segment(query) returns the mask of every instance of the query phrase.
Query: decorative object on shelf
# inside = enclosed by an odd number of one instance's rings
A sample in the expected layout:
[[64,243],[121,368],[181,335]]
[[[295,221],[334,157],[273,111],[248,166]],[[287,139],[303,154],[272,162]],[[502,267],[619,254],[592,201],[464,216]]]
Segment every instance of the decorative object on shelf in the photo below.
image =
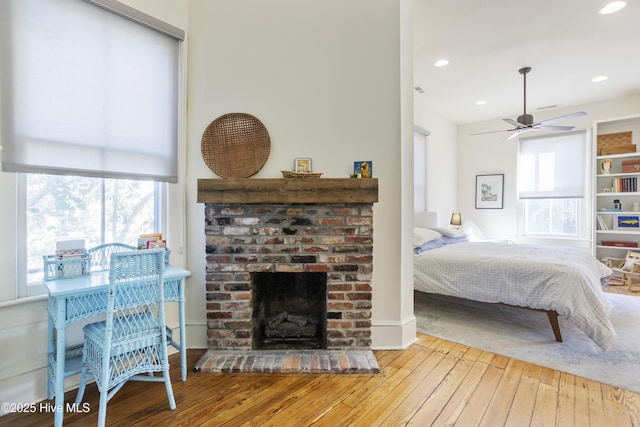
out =
[[504,174],[494,174],[490,175],[476,175],[476,194],[475,209],[503,209],[503,195],[504,191],[503,187],[504,181]]
[[286,170],[282,170],[281,172],[284,178],[319,178],[323,174],[320,172],[299,172]]
[[359,174],[360,174],[361,178],[370,178],[373,176],[372,171],[373,166],[372,165],[372,161],[358,161],[354,162],[354,173]]
[[229,113],[215,119],[205,130],[202,138],[201,149],[203,158],[208,167],[216,174],[224,178],[245,178],[255,175],[265,164],[270,152],[270,138],[266,127],[255,117],[249,114],[241,113]]
[[636,146],[632,142],[632,131],[624,132],[609,134],[597,135],[597,155],[602,156],[607,155],[631,153],[636,152]]
[[631,230],[640,231],[640,215],[618,215],[614,218],[613,227],[614,230]]
[[613,209],[617,211],[622,211],[622,204],[621,204],[619,199],[614,199],[613,204]]
[[634,202],[633,204],[632,202],[632,207],[631,211],[636,212],[640,212],[640,203],[636,202]]
[[602,174],[610,174],[612,169],[612,160],[610,159],[602,159],[600,163],[600,170]]
[[295,160],[294,167],[294,171],[297,172],[311,172],[313,171],[312,166],[312,162],[311,158],[296,158]]
[[635,159],[637,160],[630,160],[622,161],[622,173],[640,173],[640,160]]
[[361,178],[361,174],[355,173],[351,173],[350,176],[350,178]]

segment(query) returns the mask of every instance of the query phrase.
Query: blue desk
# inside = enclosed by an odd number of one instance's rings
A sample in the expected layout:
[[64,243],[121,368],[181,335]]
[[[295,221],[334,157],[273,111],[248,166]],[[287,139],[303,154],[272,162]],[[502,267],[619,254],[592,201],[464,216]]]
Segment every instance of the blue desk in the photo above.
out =
[[[55,407],[63,409],[55,411],[55,427],[62,426],[64,413],[64,381],[65,377],[80,373],[82,346],[70,349],[66,348],[66,327],[70,324],[102,314],[106,312],[109,271],[101,271],[78,277],[43,281],[48,291],[48,357],[47,380],[47,397],[51,400],[55,394]],[[180,338],[178,344],[173,338],[172,331],[168,329],[168,343],[180,352],[182,382],[186,380],[186,343],[184,297],[185,278],[191,274],[188,270],[167,266],[164,271],[164,280],[165,302],[179,302],[179,316]]]

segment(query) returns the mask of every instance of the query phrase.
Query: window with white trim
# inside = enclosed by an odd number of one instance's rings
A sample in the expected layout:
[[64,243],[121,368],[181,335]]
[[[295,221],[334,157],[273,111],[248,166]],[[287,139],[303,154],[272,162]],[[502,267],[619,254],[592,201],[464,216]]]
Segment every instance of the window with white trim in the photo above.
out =
[[586,202],[587,194],[587,162],[588,140],[586,131],[580,131],[529,138],[520,138],[519,143],[518,168],[518,196],[520,204],[520,218],[524,236],[536,236],[570,238],[587,238],[589,229],[585,226],[588,206]]
[[[41,293],[42,255],[53,252],[56,238],[85,237],[87,247],[111,241],[133,244],[138,234],[163,231],[166,208],[166,182],[177,183],[182,87],[182,51],[183,31],[114,0],[3,0],[0,5],[0,141],[3,173],[16,173],[16,193],[0,190],[2,207],[16,206],[16,298]],[[8,292],[1,292],[0,299],[7,299]]]

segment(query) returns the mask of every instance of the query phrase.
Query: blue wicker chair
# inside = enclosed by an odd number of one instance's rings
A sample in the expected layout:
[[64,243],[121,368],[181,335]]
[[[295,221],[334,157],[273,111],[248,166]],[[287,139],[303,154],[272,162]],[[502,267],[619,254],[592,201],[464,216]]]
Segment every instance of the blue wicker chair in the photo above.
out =
[[[163,295],[164,249],[148,250],[113,253],[110,260],[108,301],[105,321],[88,324],[84,328],[84,348],[80,382],[76,402],[81,404],[88,375],[94,376],[100,395],[98,426],[105,426],[107,403],[128,380],[135,380],[164,382],[171,410],[176,407],[170,380],[165,329],[164,300]],[[162,376],[153,375],[154,372],[161,372]]]
[[120,243],[106,243],[90,248],[87,252],[90,259],[90,271],[101,271],[108,270],[110,265],[110,260],[111,254],[126,251],[132,251],[137,249],[136,247]]

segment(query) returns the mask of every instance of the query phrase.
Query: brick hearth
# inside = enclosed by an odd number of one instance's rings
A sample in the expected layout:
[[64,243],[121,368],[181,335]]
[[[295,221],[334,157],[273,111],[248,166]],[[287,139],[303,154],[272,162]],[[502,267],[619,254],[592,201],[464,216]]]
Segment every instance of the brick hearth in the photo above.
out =
[[218,372],[225,373],[248,372],[273,373],[305,373],[320,374],[324,373],[339,374],[345,373],[362,374],[373,374],[381,372],[372,351],[354,350],[342,351],[338,350],[266,351],[249,351],[245,352],[208,350],[193,369],[197,372]]

